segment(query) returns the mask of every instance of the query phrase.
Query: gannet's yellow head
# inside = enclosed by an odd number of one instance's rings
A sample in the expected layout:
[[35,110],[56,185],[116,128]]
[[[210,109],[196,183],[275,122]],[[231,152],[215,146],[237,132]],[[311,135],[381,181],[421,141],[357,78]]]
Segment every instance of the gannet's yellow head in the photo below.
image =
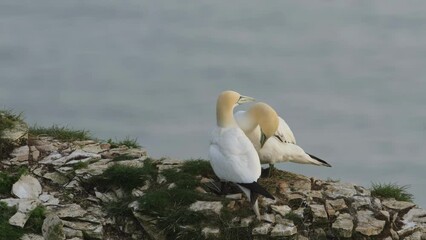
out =
[[261,132],[261,136],[260,140],[261,148],[269,138],[275,135],[279,125],[279,120],[278,115],[274,109],[267,104],[265,103],[260,102],[255,104],[248,110],[251,118],[256,122],[257,122],[260,128]]
[[228,90],[229,91],[225,91],[220,94],[217,100],[217,120],[218,126],[225,127],[230,126],[228,125],[234,124],[233,112],[232,111],[234,107],[240,104],[251,102],[255,101],[255,99],[251,97],[241,95],[237,92]]

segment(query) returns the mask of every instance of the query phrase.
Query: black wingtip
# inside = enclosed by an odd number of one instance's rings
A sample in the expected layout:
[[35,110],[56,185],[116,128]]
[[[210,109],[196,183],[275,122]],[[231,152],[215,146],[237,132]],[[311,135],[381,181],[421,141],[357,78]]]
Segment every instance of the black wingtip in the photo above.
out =
[[273,195],[271,194],[264,188],[256,182],[251,182],[253,183],[237,183],[240,185],[247,188],[251,191],[255,193],[257,193],[266,197],[274,200],[275,199]]
[[313,155],[309,154],[308,154],[310,157],[322,163],[324,167],[325,166],[328,167],[332,167],[330,164],[323,160]]

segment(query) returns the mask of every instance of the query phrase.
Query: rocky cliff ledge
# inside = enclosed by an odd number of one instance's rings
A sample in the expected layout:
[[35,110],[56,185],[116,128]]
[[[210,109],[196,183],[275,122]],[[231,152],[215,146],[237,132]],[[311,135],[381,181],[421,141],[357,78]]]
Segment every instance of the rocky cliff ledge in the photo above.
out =
[[20,123],[18,130],[8,130],[17,134],[3,134],[1,141],[12,141],[14,147],[0,160],[0,239],[190,239],[426,239],[426,210],[419,208],[413,203],[372,197],[368,189],[348,183],[321,180],[283,171],[274,171],[272,179],[260,179],[261,183],[277,198],[273,201],[261,198],[259,202],[263,220],[257,221],[244,196],[235,189],[225,196],[215,194],[215,178],[208,161],[194,160],[150,159],[144,149],[119,146],[93,140],[77,141],[61,141],[48,136],[28,136]]

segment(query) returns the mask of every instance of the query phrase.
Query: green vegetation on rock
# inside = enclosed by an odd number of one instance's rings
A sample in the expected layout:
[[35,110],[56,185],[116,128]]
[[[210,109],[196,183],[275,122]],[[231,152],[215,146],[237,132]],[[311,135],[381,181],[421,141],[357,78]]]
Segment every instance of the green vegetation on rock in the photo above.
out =
[[86,168],[88,167],[90,163],[88,162],[79,162],[75,164],[74,163],[73,168],[74,170]]
[[[226,207],[232,200],[219,196],[214,193],[201,193],[200,189],[204,185],[199,181],[203,178],[214,178],[214,174],[209,162],[202,159],[183,161],[182,165],[162,165],[171,167],[159,172],[157,165],[162,162],[145,159],[142,167],[134,167],[122,165],[118,162],[107,169],[101,175],[92,177],[86,184],[86,189],[95,187],[99,191],[108,191],[114,188],[124,189],[124,196],[112,202],[105,203],[103,207],[110,215],[119,219],[134,218],[133,214],[129,205],[136,200],[139,205],[138,211],[144,215],[156,220],[156,228],[168,239],[204,239],[200,231],[206,226],[219,228],[221,233],[220,239],[246,239],[251,236],[252,226],[245,227],[232,223],[232,218],[254,216],[248,202],[232,210]],[[221,201],[223,206],[221,213],[217,216],[189,210],[189,206],[196,201]],[[141,197],[134,196],[129,192],[135,188],[143,186],[148,180],[149,184]],[[164,177],[165,181],[156,181],[159,175]]]
[[192,190],[188,189],[184,189],[177,187],[169,189],[163,188],[159,189],[155,191],[151,191],[142,196],[139,202],[141,207],[146,213],[151,214],[158,214],[163,216],[167,216],[173,212],[180,207],[187,206],[196,201],[199,194]]
[[[163,216],[159,219],[158,223],[158,227],[163,231],[168,239],[203,239],[200,233],[201,229],[198,226],[200,223],[206,220],[206,217],[202,214],[198,212],[194,212],[182,207],[169,212],[167,216]],[[196,226],[192,228],[185,228],[182,226],[188,226],[189,225]]]
[[[158,186],[152,187],[150,188],[154,190],[149,191],[143,196],[139,200],[141,208],[147,213],[152,214],[158,214],[164,217],[168,216],[181,207],[186,207],[201,198],[201,194],[193,190],[198,186],[200,186],[200,181],[197,177],[202,171],[207,175],[212,173],[212,170],[208,161],[197,160],[195,161],[185,161],[182,166],[178,170],[177,168],[167,169],[161,172],[168,182],[175,183],[174,187],[170,188],[165,184],[158,184]],[[163,218],[166,223],[170,220]],[[196,166],[201,167],[196,170]]]
[[109,215],[115,217],[121,217],[132,216],[132,214],[131,210],[128,206],[133,200],[134,202],[134,198],[129,196],[127,196],[123,198],[116,201],[111,202],[104,206]]
[[131,155],[127,154],[123,154],[125,155],[120,155],[116,156],[111,160],[114,161],[119,161],[130,160],[135,159],[135,157]]
[[113,141],[112,139],[108,139],[107,142],[108,143],[111,145],[111,148],[117,148],[124,145],[125,146],[127,146],[129,148],[140,148],[141,146],[137,143],[137,139],[133,139],[126,137],[125,139],[116,141],[118,140]]
[[412,202],[413,200],[413,195],[407,192],[407,189],[410,187],[406,185],[400,186],[395,183],[387,183],[383,184],[379,183],[373,183],[371,188],[371,192],[372,196],[380,198],[394,198],[395,200]]
[[25,167],[15,167],[7,170],[7,172],[5,171],[0,172],[0,196],[9,196],[12,188],[12,186],[20,177],[22,175],[28,172],[28,169]]
[[7,129],[13,128],[14,125],[16,121],[21,121],[22,119],[21,114],[15,114],[10,110],[0,110],[0,135],[1,137],[2,132]]
[[293,212],[291,212],[287,213],[284,217],[285,219],[289,219],[289,220],[293,221],[293,222],[296,226],[300,226],[302,225],[304,221],[303,217],[302,217],[299,215]]
[[0,202],[0,239],[11,240],[20,239],[23,234],[24,234],[24,230],[18,227],[13,226],[8,223],[9,218],[15,214],[16,212],[16,208],[12,208],[8,207],[6,203],[2,202]]
[[250,216],[254,218],[254,214],[252,208],[248,205],[242,208],[241,208],[236,211],[232,211],[228,208],[223,208],[219,217],[217,220],[217,224],[219,227],[221,235],[220,234],[220,239],[239,240],[252,239],[252,229],[257,220],[253,221],[249,226],[245,227],[241,226],[240,224],[236,224],[232,223],[232,219],[236,217],[243,218],[250,217]]
[[45,216],[45,211],[44,207],[37,207],[31,212],[30,217],[25,225],[23,229],[15,226],[10,225],[8,221],[10,217],[12,217],[17,211],[16,207],[8,207],[6,203],[0,201],[0,239],[15,240],[19,239],[26,233],[36,233],[41,234],[41,230],[42,226]]
[[[194,212],[188,209],[191,204],[197,201],[221,201],[223,206],[227,206],[230,200],[212,193],[203,194],[195,190],[197,187],[201,187],[200,179],[203,177],[213,177],[214,173],[209,162],[204,160],[189,160],[184,162],[182,166],[177,168],[166,169],[160,173],[165,177],[169,183],[175,183],[171,189],[168,184],[159,184],[151,189],[139,199],[141,212],[158,218],[157,225],[162,231],[167,239],[205,239],[201,234],[201,230],[206,226],[219,228],[221,233],[220,239],[246,239],[251,237],[251,228],[234,225],[231,221],[234,217],[245,217],[254,215],[250,207],[246,206],[234,212],[225,207],[218,216],[213,216],[198,212]],[[191,227],[184,228],[190,224]]]
[[45,209],[43,206],[39,206],[32,210],[30,214],[30,218],[28,220],[25,225],[25,229],[28,231],[26,232],[42,234],[42,228],[43,222],[45,218]]
[[21,114],[15,114],[10,110],[0,110],[0,159],[7,158],[10,152],[12,152],[13,148],[15,147],[13,143],[3,138],[4,132],[5,130],[10,129],[14,127],[17,121],[22,121],[22,119]]
[[202,175],[207,177],[211,177],[215,176],[215,175],[209,161],[204,160],[200,159],[195,159],[197,160],[188,160],[184,162],[181,168],[181,171],[185,173],[192,174],[193,176]]
[[30,135],[37,136],[49,136],[59,140],[66,141],[87,140],[93,139],[92,138],[90,132],[85,130],[77,130],[70,128],[62,126],[54,125],[50,127],[42,127],[35,125],[31,127],[30,127],[29,131]]
[[154,162],[147,158],[144,162],[143,167],[128,166],[119,164],[114,164],[104,171],[101,175],[92,177],[86,184],[94,186],[101,190],[107,190],[113,187],[121,188],[124,190],[129,191],[137,187],[143,186],[146,180],[155,179],[156,175],[156,168]]

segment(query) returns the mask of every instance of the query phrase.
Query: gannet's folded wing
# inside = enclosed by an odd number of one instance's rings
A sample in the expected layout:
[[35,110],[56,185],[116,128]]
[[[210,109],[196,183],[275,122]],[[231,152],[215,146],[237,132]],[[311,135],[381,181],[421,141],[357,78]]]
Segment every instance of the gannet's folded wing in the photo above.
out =
[[276,135],[280,137],[283,142],[288,143],[296,144],[296,140],[292,131],[288,125],[283,118],[279,117],[279,125]]
[[209,155],[213,169],[218,177],[224,180],[239,183],[251,183],[256,181],[260,177],[261,169],[258,155],[250,140],[247,138],[242,130],[238,128],[233,128],[231,129],[227,129],[218,134],[213,134],[209,150]]

